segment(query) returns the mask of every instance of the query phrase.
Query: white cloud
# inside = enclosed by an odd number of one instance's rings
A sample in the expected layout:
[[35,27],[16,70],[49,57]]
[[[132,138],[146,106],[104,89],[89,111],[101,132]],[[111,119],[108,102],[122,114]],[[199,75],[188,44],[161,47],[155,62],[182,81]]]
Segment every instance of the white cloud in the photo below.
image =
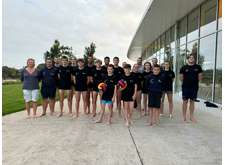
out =
[[96,43],[97,47],[95,56],[102,59],[106,56],[114,57],[115,56],[119,56],[122,61],[129,61],[126,56],[129,45],[134,34],[148,4],[148,0],[137,1],[131,0],[106,0],[108,1],[100,0],[67,0],[63,1],[59,0],[22,0],[3,0],[3,65],[6,65],[16,67],[22,67],[28,57],[34,57],[38,63],[43,62],[43,54],[52,44],[55,39],[59,39],[62,44],[72,46],[75,51],[75,53],[82,57],[83,53],[84,47],[88,45],[93,41]]

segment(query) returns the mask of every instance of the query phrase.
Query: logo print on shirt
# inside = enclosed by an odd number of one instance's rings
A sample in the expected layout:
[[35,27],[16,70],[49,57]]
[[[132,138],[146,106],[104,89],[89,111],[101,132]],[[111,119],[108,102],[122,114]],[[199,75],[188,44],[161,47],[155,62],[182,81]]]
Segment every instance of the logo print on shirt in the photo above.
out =
[[185,72],[188,72],[190,70],[186,69]]
[[198,71],[197,67],[196,69],[193,70],[197,72],[198,72]]

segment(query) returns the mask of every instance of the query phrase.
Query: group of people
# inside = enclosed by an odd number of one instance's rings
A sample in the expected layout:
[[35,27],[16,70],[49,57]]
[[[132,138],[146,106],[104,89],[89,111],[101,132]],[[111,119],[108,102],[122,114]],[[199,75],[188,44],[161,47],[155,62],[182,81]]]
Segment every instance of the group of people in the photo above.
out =
[[[175,76],[174,72],[170,67],[170,61],[166,61],[160,66],[157,59],[153,58],[151,62],[146,62],[142,66],[142,58],[138,58],[137,63],[132,66],[125,62],[119,67],[119,57],[113,57],[113,64],[110,63],[110,57],[104,57],[104,65],[102,65],[102,61],[98,59],[94,60],[93,55],[87,56],[87,65],[84,59],[80,58],[79,59],[73,58],[69,59],[66,55],[59,58],[52,59],[48,58],[45,61],[45,67],[39,71],[35,67],[35,60],[30,57],[27,61],[27,67],[21,72],[21,80],[23,83],[23,91],[28,118],[30,118],[30,109],[33,108],[33,117],[36,117],[37,106],[37,102],[39,94],[39,83],[41,80],[41,90],[43,112],[40,116],[45,116],[49,104],[50,110],[50,115],[53,115],[55,111],[55,100],[57,89],[59,94],[60,112],[57,117],[62,117],[64,110],[64,100],[66,96],[70,116],[78,119],[80,111],[80,100],[82,99],[84,114],[92,114],[93,117],[96,117],[97,111],[97,100],[100,99],[101,109],[98,118],[94,121],[97,123],[102,123],[105,112],[105,108],[109,108],[108,123],[111,124],[113,115],[113,110],[115,106],[120,116],[123,116],[126,126],[130,126],[133,123],[132,120],[133,109],[136,109],[140,114],[140,118],[144,115],[148,115],[148,125],[159,124],[160,115],[163,115],[163,105],[165,96],[167,95],[169,106],[169,117],[173,118],[173,83]],[[202,71],[201,67],[195,63],[194,55],[190,55],[187,59],[187,64],[180,69],[180,80],[182,81],[183,111],[183,118],[186,122],[186,114],[188,102],[190,102],[190,120],[196,122],[194,115],[194,102],[197,98],[198,86]],[[73,98],[75,95],[75,114],[73,111]]]

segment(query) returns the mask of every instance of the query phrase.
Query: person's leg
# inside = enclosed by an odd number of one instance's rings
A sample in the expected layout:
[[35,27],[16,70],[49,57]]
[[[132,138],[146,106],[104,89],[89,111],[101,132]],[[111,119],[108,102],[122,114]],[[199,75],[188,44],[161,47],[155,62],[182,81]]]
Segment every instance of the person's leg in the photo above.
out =
[[165,95],[168,93],[163,92],[162,97],[162,99],[160,109],[160,114],[164,114],[164,105]]
[[[88,89],[86,93],[86,100],[85,98],[86,101],[88,112],[87,112],[89,115],[90,111],[90,89]],[[86,112],[85,111],[85,113],[86,113]]]
[[129,102],[125,102],[124,100],[124,106],[125,118],[126,122],[125,124],[128,128],[129,124]]
[[73,95],[72,90],[67,90],[67,99],[69,111],[69,115],[72,115],[72,93]]
[[76,102],[76,117],[80,116],[79,115],[79,110],[80,98],[81,92],[77,91],[75,92]]
[[101,110],[99,119],[95,122],[97,123],[101,123],[102,122],[105,111],[105,104],[101,103]]
[[173,110],[173,94],[172,93],[168,93],[167,96],[169,104],[169,114],[170,118],[172,118]]
[[152,108],[153,115],[152,120],[153,122],[151,123],[156,124],[156,112],[155,108]]
[[129,123],[132,124],[133,124],[132,117],[134,104],[134,101],[130,101],[132,102],[129,102]]
[[143,94],[143,99],[144,113],[145,117],[147,114],[147,99],[148,95],[147,94]]
[[37,102],[36,101],[32,101],[33,113],[33,117],[36,118],[37,104]]
[[109,113],[108,120],[108,124],[111,124],[111,120],[113,115],[113,108],[112,104],[108,104]]
[[57,116],[60,117],[64,114],[63,113],[64,99],[64,90],[63,89],[59,89],[59,93],[60,103],[60,114]]
[[119,90],[117,90],[117,93],[116,100],[118,112],[120,117],[122,116],[121,113],[121,91]]
[[195,101],[194,100],[190,100],[190,108],[189,106],[190,112],[190,120],[195,123],[197,122],[197,121],[194,116],[194,110],[195,106],[194,105]]
[[149,121],[148,121],[150,126],[154,125],[153,124],[153,108],[151,107],[147,108],[149,109]]
[[159,122],[160,110],[160,109],[161,108],[155,108],[156,118],[155,122],[158,126]]
[[27,112],[27,118],[30,118],[30,102],[25,102],[25,104]]
[[183,102],[182,108],[183,112],[183,120],[186,121],[186,113],[187,109],[188,99],[184,99]]
[[43,99],[42,101],[42,105],[43,111],[41,115],[41,116],[45,116],[46,114],[47,109],[48,105],[48,99]]
[[137,95],[136,99],[137,103],[137,109],[140,113],[140,119],[142,116],[141,103],[141,90],[139,91],[137,91]]
[[50,99],[49,100],[50,113],[51,117],[54,113],[55,102],[55,98],[52,98]]
[[93,108],[93,112],[92,110],[93,116],[94,118],[96,115],[96,106],[98,94],[96,91],[93,91],[92,103],[93,105],[92,104]]
[[[83,105],[85,115],[86,114],[90,114],[88,113],[87,112],[87,104],[86,99],[87,101],[86,97],[87,99],[87,91],[82,91],[82,93],[81,91],[82,95]],[[90,99],[89,100],[90,102]],[[90,106],[89,105],[89,107],[90,107]]]

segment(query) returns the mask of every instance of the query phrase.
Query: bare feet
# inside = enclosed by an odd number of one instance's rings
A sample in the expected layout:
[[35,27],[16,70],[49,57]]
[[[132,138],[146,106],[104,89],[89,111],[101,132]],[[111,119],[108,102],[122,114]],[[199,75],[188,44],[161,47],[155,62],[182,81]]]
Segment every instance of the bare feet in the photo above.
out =
[[27,119],[31,119],[31,116],[29,115],[25,118]]
[[96,121],[94,122],[96,123],[102,123],[102,120],[98,120]]
[[46,115],[46,113],[42,113],[39,117],[47,116]]
[[61,113],[56,117],[62,117],[63,113]]
[[96,113],[94,113],[92,117],[95,117],[96,115]]
[[147,123],[146,126],[152,126],[154,124],[151,122],[149,123]]
[[194,123],[197,123],[197,120],[193,117],[191,117],[190,120],[191,121]]
[[125,125],[127,126],[125,127],[129,127],[130,126],[128,120]]

